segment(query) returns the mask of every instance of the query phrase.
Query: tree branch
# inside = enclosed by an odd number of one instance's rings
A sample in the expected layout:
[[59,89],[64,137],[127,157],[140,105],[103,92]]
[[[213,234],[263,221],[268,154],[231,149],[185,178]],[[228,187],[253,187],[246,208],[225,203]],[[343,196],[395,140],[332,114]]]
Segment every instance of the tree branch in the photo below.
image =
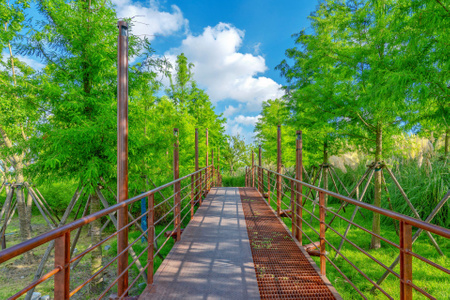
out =
[[447,12],[448,13],[450,14],[450,11],[438,0],[434,0],[441,5]]

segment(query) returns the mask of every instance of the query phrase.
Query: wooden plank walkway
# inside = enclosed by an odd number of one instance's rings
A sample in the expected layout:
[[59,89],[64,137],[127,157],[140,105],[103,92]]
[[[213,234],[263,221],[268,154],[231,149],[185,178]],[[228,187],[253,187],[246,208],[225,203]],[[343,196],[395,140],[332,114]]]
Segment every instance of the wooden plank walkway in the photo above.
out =
[[259,299],[259,293],[245,220],[238,188],[212,188],[202,205],[197,211],[193,219],[183,232],[181,240],[173,248],[156,273],[152,287],[144,292],[138,299]]
[[[267,205],[257,190],[250,188],[213,188],[185,230],[180,241],[173,248],[156,273],[153,286],[147,288],[139,298],[140,300],[155,299],[303,299],[341,299],[326,278],[319,275],[317,267],[308,255],[290,236],[286,227]],[[279,249],[274,247],[272,252],[260,248],[257,236],[272,233],[274,229],[281,238]],[[276,261],[280,256],[288,258],[289,267],[285,262]],[[283,253],[283,249],[288,249],[291,253]],[[265,271],[264,275],[260,273],[262,266]],[[287,277],[292,280],[283,282]],[[278,258],[273,253],[279,253]],[[271,224],[267,225],[269,219]]]

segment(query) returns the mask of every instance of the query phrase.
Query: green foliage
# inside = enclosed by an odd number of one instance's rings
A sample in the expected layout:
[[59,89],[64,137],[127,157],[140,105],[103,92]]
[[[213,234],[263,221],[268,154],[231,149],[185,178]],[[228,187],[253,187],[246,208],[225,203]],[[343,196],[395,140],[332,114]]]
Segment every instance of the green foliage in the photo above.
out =
[[227,138],[227,142],[224,144],[225,148],[223,152],[224,162],[225,160],[225,166],[229,171],[229,176],[234,176],[236,171],[240,168],[247,166],[251,163],[250,158],[250,150],[245,143],[245,141],[241,138],[239,134],[238,135],[229,137]]
[[[41,182],[68,180],[89,183],[88,189],[102,182],[114,186],[116,178],[116,136],[117,129],[116,81],[117,39],[116,14],[112,3],[103,1],[85,2],[46,1],[42,0],[38,4],[41,11],[48,19],[29,32],[29,42],[21,47],[23,54],[33,54],[45,61],[46,66],[39,78],[41,88],[37,98],[40,107],[45,108],[47,117],[38,124],[38,131],[32,138],[30,159],[34,160],[29,174]],[[172,179],[172,158],[175,139],[172,129],[179,128],[180,162],[180,175],[191,173],[194,168],[194,139],[195,127],[200,129],[200,166],[205,165],[205,131],[207,127],[210,134],[210,150],[215,149],[224,141],[224,120],[216,114],[207,94],[197,87],[189,71],[193,66],[183,54],[179,56],[175,68],[177,72],[168,97],[159,95],[161,87],[154,70],[169,67],[163,62],[152,58],[153,52],[148,41],[139,39],[131,34],[129,38],[128,56],[140,55],[139,61],[129,67],[129,152],[130,194],[136,194],[151,187],[148,182],[149,176],[158,186]]]
[[[432,211],[450,189],[450,166],[441,160],[435,159],[432,163],[431,169],[427,166],[418,167],[417,162],[414,160],[396,164],[392,169],[394,175],[412,203],[418,212],[422,220],[426,219]],[[407,204],[394,182],[390,177],[387,171],[383,171],[389,193],[383,193],[381,202],[383,208],[390,210],[413,217],[415,216]],[[336,168],[337,174],[347,188],[352,189],[366,170],[366,166],[363,162],[355,169],[348,168],[346,173],[343,172]],[[450,227],[449,206],[445,205],[436,216],[431,223],[447,228]],[[374,184],[371,183],[363,200],[367,203],[373,203],[373,196]],[[383,224],[392,224],[391,220],[387,218],[382,218]],[[339,203],[338,199],[330,198],[329,203]],[[345,190],[338,186],[341,194],[345,195]],[[388,196],[391,201],[392,206],[389,205]]]
[[224,175],[222,178],[222,186],[225,187],[245,187],[245,176],[244,174],[240,174],[242,175],[232,176]]
[[346,1],[330,0],[321,3],[310,16],[312,31],[303,30],[295,36],[296,47],[286,50],[287,59],[277,67],[288,81],[287,92],[284,102],[289,111],[290,119],[286,124],[303,130],[313,136],[309,143],[318,147],[314,140],[332,141],[345,138],[375,155],[375,160],[382,160],[384,151],[394,147],[391,137],[405,129],[445,131],[448,126],[447,120],[449,105],[448,94],[445,90],[449,76],[448,58],[450,46],[443,40],[448,40],[449,13],[438,3],[431,1],[389,1],[377,2],[361,0]]
[[[41,105],[51,112],[46,121],[39,125],[40,134],[34,137],[32,150],[38,158],[32,166],[34,175],[43,181],[46,176],[61,179],[75,179],[81,182],[96,184],[101,177],[108,181],[115,176],[116,146],[116,89],[115,84],[117,75],[116,68],[117,53],[116,48],[117,33],[115,12],[110,3],[91,2],[39,1],[41,12],[51,21],[41,24],[42,28],[32,31],[30,42],[25,48],[26,54],[34,54],[43,59],[47,65],[41,77],[42,94],[40,96]],[[136,54],[137,42],[130,39],[130,55]]]
[[[62,215],[65,211],[77,187],[77,182],[71,181],[66,181],[64,182],[51,182],[37,187],[39,191],[53,210],[59,215]],[[36,207],[34,213],[37,213],[37,209]]]

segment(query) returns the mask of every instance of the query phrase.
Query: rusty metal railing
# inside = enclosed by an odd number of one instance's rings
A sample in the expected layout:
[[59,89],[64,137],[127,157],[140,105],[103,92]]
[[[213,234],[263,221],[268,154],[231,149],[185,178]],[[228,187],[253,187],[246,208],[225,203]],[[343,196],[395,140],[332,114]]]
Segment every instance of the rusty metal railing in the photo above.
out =
[[[257,188],[261,194],[267,198],[270,206],[271,198],[276,198],[278,216],[291,219],[292,225],[292,236],[302,245],[304,236],[317,248],[320,259],[320,273],[325,277],[327,263],[334,267],[338,272],[358,293],[362,298],[368,299],[358,286],[350,279],[350,275],[341,270],[326,251],[328,246],[347,263],[363,277],[376,289],[389,299],[395,299],[380,286],[380,281],[376,282],[372,279],[348,257],[327,239],[327,229],[331,231],[385,270],[399,279],[400,299],[412,299],[414,290],[430,299],[436,299],[424,289],[413,283],[413,257],[446,274],[450,274],[450,270],[418,254],[413,251],[413,244],[423,230],[437,235],[443,238],[450,239],[450,230],[401,214],[362,202],[362,199],[355,199],[332,192],[257,165],[246,169],[246,186],[251,186],[252,174],[256,173]],[[339,211],[335,212],[325,205],[325,195],[341,200],[342,205],[353,205],[355,209],[354,213],[361,209],[382,215],[393,220],[397,220],[400,224],[399,243],[394,242],[340,215]],[[377,238],[398,250],[399,257],[395,260],[400,262],[400,273],[394,272],[395,262],[388,266],[350,239],[331,226],[336,218],[354,226],[366,233]],[[305,223],[318,238],[320,243],[314,242],[313,238],[307,235],[304,228]],[[305,207],[307,203],[319,206],[319,216]],[[304,213],[310,214],[312,220],[318,221],[315,225],[305,219]],[[332,214],[332,220],[326,223],[326,214]],[[413,236],[413,227],[418,228]],[[308,189],[306,193],[302,192],[303,188]],[[262,175],[266,173],[266,181]],[[291,203],[285,203],[285,198]],[[267,186],[267,194],[264,193]]]
[[[39,236],[6,249],[0,252],[0,265],[10,260],[51,241],[55,241],[55,251],[54,268],[7,299],[16,299],[23,295],[40,284],[54,277],[54,299],[69,299],[100,275],[123,255],[128,255],[128,251],[143,237],[147,236],[147,245],[137,256],[132,258],[132,262],[102,291],[100,295],[96,295],[97,299],[101,299],[108,294],[121,277],[146,253],[147,257],[145,266],[128,286],[122,295],[117,295],[117,300],[125,297],[138,280],[146,271],[147,275],[147,284],[153,284],[154,258],[158,255],[169,240],[173,237],[178,241],[181,233],[180,228],[186,218],[192,218],[194,214],[194,209],[197,204],[201,205],[202,197],[207,195],[209,189],[218,179],[212,179],[215,173],[217,177],[220,172],[213,172],[215,166],[211,165],[192,173],[102,210],[50,231]],[[124,249],[86,280],[74,288],[70,290],[71,277],[70,273],[71,265],[116,236],[121,232],[128,229],[133,225],[137,225],[138,221],[146,217],[148,221],[148,228]],[[97,243],[71,258],[71,232],[107,215],[114,219],[112,214],[123,208],[127,208],[138,201],[148,197],[148,207],[147,211]],[[155,203],[155,194],[169,188],[175,188],[172,194],[159,203]],[[171,199],[175,200],[173,207],[164,212],[162,216],[155,220],[155,210],[159,207],[163,207]],[[155,243],[164,233],[167,237],[159,247],[155,248]],[[155,235],[155,227],[159,223],[167,226]],[[171,221],[162,221],[172,216]],[[174,228],[166,234],[170,227]]]

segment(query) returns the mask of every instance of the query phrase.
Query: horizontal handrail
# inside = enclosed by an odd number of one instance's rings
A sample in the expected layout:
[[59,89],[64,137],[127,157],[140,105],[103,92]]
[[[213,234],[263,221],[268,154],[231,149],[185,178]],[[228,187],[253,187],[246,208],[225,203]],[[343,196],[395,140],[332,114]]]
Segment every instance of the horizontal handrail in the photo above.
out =
[[62,236],[67,232],[71,231],[90,223],[102,217],[110,214],[118,210],[136,202],[148,196],[164,189],[184,180],[214,166],[210,165],[199,170],[184,176],[146,192],[104,209],[87,216],[74,221],[70,223],[54,229],[41,235],[8,248],[0,252],[0,264],[5,262],[15,257]]
[[[445,238],[449,238],[450,230],[439,226],[426,223],[430,220],[423,221],[369,204],[362,202],[362,197],[358,200],[321,188],[261,166],[253,166],[250,170],[258,169],[256,174],[259,192],[265,195],[264,190],[265,184],[267,184],[268,194],[267,202],[270,207],[271,186],[277,193],[276,197],[277,213],[278,217],[288,217],[292,222],[292,237],[298,240],[302,245],[302,236],[306,237],[316,248],[319,252],[320,260],[320,274],[326,276],[326,261],[330,263],[364,299],[367,299],[358,288],[329,257],[326,251],[326,244],[336,252],[335,260],[339,255],[356,271],[373,285],[372,291],[377,289],[390,299],[395,299],[380,286],[389,273],[399,279],[401,299],[412,299],[413,290],[417,291],[430,299],[436,299],[430,294],[413,283],[412,269],[412,257],[416,258],[429,265],[449,275],[450,270],[412,251],[413,243],[422,230],[434,233]],[[400,222],[399,245],[352,221],[360,207]],[[347,233],[351,225],[355,226],[374,237],[387,243],[399,250],[399,257],[389,266],[385,264],[367,251],[362,247],[348,238]],[[345,241],[386,271],[383,276],[376,282],[370,278],[364,270],[357,267],[347,256],[342,253],[341,248]],[[325,194],[335,198],[341,201],[341,208],[346,204],[356,205],[351,220],[339,215],[340,208],[337,213],[326,207]],[[330,226],[336,216],[349,224],[344,235]],[[337,249],[326,236],[327,228],[340,238],[340,244]],[[310,200],[313,205],[319,205],[319,217],[315,216],[314,207],[311,212],[304,206],[307,201],[302,201],[302,196]],[[320,246],[313,241],[303,229],[303,224],[307,225],[319,238]],[[307,195],[316,194],[311,199],[302,192],[302,186],[309,188]],[[326,221],[326,212],[330,213],[334,216],[328,224]],[[304,219],[303,212],[311,216],[310,224]],[[312,224],[313,219],[317,221],[320,228],[316,230]],[[291,213],[282,214],[283,209],[291,207]],[[395,272],[394,268],[400,260],[400,272]],[[249,186],[249,175],[247,171],[246,176],[246,186]],[[418,228],[413,238],[412,231],[413,226]],[[450,196],[450,190],[444,197],[441,203]],[[284,197],[291,200],[290,204],[283,201]],[[267,180],[265,180],[263,170],[267,171]],[[364,180],[364,175],[359,184]],[[256,177],[252,173],[252,179]],[[336,192],[338,190],[335,184]]]
[[408,216],[385,209],[347,197],[325,189],[323,189],[299,180],[276,172],[263,167],[255,165],[256,168],[260,168],[267,171],[271,173],[293,181],[311,189],[313,189],[319,192],[322,192],[328,195],[346,202],[385,216],[395,219],[399,221],[403,221],[418,228],[440,235],[447,238],[450,238],[450,230],[440,226],[431,224],[425,222]]

